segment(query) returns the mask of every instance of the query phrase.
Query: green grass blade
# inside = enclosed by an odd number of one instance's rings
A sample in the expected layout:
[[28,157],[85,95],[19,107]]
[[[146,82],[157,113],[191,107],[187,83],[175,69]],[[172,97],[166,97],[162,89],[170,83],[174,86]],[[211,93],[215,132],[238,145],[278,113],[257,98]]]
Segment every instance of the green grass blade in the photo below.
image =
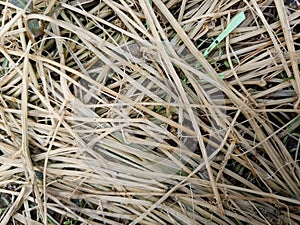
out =
[[205,56],[203,57],[207,57],[212,50],[226,37],[237,27],[245,20],[245,16],[244,12],[240,12],[240,13],[236,15],[228,25],[226,28],[215,40],[205,51],[203,55]]

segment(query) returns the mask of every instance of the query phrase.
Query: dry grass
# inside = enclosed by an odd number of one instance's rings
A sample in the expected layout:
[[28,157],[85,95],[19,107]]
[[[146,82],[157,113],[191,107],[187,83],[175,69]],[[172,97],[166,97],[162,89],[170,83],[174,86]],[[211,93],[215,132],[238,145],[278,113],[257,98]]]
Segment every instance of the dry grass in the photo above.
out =
[[[300,82],[299,65],[300,11],[296,0],[232,1],[144,0],[137,1],[83,0],[75,1],[37,0],[25,7],[21,0],[0,1],[1,18],[0,41],[0,195],[0,224],[229,224],[300,224],[300,175],[299,160],[300,138]],[[246,14],[246,20],[236,29],[206,58],[201,54],[226,27],[235,14],[242,11]]]

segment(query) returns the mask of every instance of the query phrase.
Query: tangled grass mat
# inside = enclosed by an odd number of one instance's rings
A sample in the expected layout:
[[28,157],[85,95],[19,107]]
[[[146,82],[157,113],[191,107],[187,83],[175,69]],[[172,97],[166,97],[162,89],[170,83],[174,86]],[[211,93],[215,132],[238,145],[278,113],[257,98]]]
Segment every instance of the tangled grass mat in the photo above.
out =
[[115,224],[248,224],[287,224],[296,225],[300,223],[300,175],[299,160],[300,138],[300,83],[299,64],[300,12],[297,0],[125,0],[113,1],[67,0],[8,0],[0,2],[0,218],[1,224],[64,224]]

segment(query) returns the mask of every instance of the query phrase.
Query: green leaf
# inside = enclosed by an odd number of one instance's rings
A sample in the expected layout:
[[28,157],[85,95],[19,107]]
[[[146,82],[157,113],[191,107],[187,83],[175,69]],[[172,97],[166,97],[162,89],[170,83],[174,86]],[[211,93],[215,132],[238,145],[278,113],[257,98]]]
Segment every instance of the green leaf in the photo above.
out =
[[69,220],[66,221],[62,224],[66,225],[70,225],[71,223],[71,221]]
[[42,36],[44,32],[43,27],[42,25],[41,27],[40,21],[37,19],[31,19],[27,21],[28,29],[29,29],[31,33],[34,37],[35,38]]
[[226,37],[238,26],[245,20],[245,16],[244,12],[241,12],[235,16],[231,21],[226,28],[215,40],[208,48],[204,51],[203,56],[206,58],[213,49]]
[[291,123],[287,128],[288,133],[291,133],[298,127],[300,119],[300,115],[299,115],[295,117]]
[[228,69],[230,66],[228,61],[224,61],[224,64]]
[[[22,9],[25,9],[27,5],[29,2],[29,0],[9,0],[7,1]],[[33,5],[32,1],[31,1],[28,7],[28,10],[31,11],[33,10]]]

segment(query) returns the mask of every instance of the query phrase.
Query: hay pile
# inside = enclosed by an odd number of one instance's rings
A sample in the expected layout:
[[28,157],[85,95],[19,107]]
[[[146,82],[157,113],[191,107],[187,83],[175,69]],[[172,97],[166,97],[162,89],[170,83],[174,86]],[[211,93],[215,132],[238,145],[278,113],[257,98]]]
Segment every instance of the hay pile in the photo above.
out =
[[[299,6],[297,0],[248,0],[215,1],[139,0],[101,1],[81,0],[59,1],[55,0],[43,1],[8,0],[1,1],[0,60],[0,192],[1,224],[238,224],[300,224],[300,170],[299,166],[300,124],[299,24],[300,20]],[[212,50],[205,59],[202,54],[230,23],[233,17],[243,11],[247,18]]]

